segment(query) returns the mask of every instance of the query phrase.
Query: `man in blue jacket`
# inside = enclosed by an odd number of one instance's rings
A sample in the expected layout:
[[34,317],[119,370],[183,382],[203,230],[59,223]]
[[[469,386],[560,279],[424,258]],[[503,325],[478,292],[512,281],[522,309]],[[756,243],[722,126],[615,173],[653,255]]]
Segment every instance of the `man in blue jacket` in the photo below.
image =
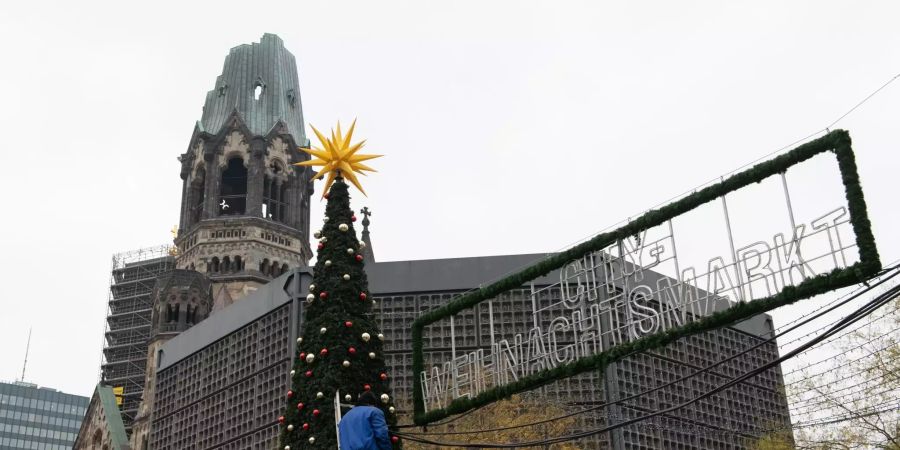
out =
[[392,446],[384,414],[379,408],[375,407],[378,401],[372,392],[366,391],[359,398],[356,406],[343,416],[339,424],[340,450],[391,450]]

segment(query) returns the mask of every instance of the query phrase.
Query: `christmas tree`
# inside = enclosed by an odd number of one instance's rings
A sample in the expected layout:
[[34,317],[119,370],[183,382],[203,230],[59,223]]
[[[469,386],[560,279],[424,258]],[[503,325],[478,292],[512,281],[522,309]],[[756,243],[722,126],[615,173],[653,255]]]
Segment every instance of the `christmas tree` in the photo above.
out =
[[[313,128],[324,148],[301,149],[317,158],[297,165],[324,166],[314,178],[327,177],[324,193],[327,203],[323,228],[314,235],[319,241],[313,284],[309,288],[302,335],[297,341],[297,356],[291,374],[291,388],[286,394],[287,407],[281,421],[281,447],[285,449],[337,449],[335,403],[353,404],[364,391],[372,391],[381,401],[379,405],[390,427],[396,424],[396,415],[389,387],[389,376],[382,353],[384,337],[372,316],[372,303],[363,262],[364,244],[357,239],[354,229],[355,216],[351,208],[347,179],[363,192],[354,172],[374,171],[360,162],[379,156],[356,154],[364,142],[350,145],[355,121],[344,137],[339,125],[329,140]],[[392,437],[395,449],[402,447],[398,438]]]

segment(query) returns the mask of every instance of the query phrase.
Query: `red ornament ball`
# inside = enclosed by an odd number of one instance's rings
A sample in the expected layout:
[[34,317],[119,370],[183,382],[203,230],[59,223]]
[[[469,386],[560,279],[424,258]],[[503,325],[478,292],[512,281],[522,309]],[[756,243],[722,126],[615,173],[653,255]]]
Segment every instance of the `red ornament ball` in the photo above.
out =
[[354,214],[352,217],[351,215],[351,221],[354,222],[358,219],[357,218]]
[[305,431],[309,429],[310,428],[308,423],[304,423],[302,426],[302,429]]
[[299,355],[299,357],[301,360],[305,360],[306,354],[305,352],[301,352]]
[[391,439],[392,443],[396,444],[397,443],[399,442],[399,437],[397,436],[392,436]]
[[328,295],[327,292],[324,291],[320,293],[319,296],[322,299],[326,299]]
[[324,248],[324,244],[320,242],[317,246],[318,251],[319,250],[322,250]]
[[284,416],[279,416],[278,421],[280,421],[278,422],[282,424],[286,421],[285,420]]
[[353,323],[351,321],[347,321],[343,324],[348,328],[349,328],[353,326]]
[[305,406],[304,403],[300,402],[297,405],[297,409],[300,410],[302,410],[304,407]]
[[317,409],[314,409],[313,412],[312,411],[314,417],[318,417],[321,413],[321,411]]
[[311,378],[313,376],[313,372],[310,370],[309,370],[305,372],[305,376],[308,378]]
[[358,254],[355,257],[358,262],[362,262],[363,260],[363,256]]
[[365,384],[364,386],[364,390],[366,391],[370,391],[371,390],[371,386],[369,384]]
[[291,390],[290,389],[287,393],[287,397],[290,398],[294,395],[293,391]]
[[348,353],[351,355],[355,355],[356,353],[356,349],[353,347],[349,347],[348,349]]
[[362,301],[363,299],[363,301],[367,299],[367,294],[365,292],[361,292],[359,296]]
[[388,379],[388,375],[386,373],[382,373],[380,374],[380,378],[382,381],[386,381]]
[[326,348],[324,348],[320,350],[320,355],[323,356],[323,357],[328,355],[328,349]]

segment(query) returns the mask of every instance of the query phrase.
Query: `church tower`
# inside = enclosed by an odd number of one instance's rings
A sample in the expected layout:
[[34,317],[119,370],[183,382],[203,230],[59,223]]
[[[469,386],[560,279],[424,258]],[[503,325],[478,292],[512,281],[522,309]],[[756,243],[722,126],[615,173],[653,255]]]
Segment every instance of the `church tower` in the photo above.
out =
[[260,42],[231,48],[214,88],[207,93],[201,120],[197,122],[186,152],[180,156],[183,185],[179,228],[175,243],[178,249],[176,265],[179,269],[195,270],[208,276],[213,286],[214,311],[223,308],[293,267],[306,265],[313,254],[309,246],[309,207],[312,190],[312,170],[291,165],[309,158],[297,150],[298,146],[307,147],[295,59],[275,34],[264,34]]

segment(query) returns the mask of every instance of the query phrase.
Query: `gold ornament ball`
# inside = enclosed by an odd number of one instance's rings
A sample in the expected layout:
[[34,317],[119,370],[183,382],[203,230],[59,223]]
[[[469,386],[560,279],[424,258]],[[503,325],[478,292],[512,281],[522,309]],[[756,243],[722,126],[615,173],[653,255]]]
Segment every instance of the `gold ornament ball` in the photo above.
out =
[[351,364],[350,361],[346,360],[344,360],[342,364],[344,368],[350,367]]
[[317,399],[321,399],[325,397],[324,396],[323,392],[317,392],[316,397]]
[[305,356],[307,357],[305,358],[307,363],[311,363],[314,362],[315,358],[314,354],[311,353]]
[[327,260],[326,259],[325,264],[326,267],[331,266],[332,263],[331,260]]
[[289,431],[293,431],[294,427],[291,423],[289,426],[288,424],[287,430]]
[[348,231],[349,228],[347,224],[344,223],[340,224],[339,227],[338,227],[340,231],[344,232]]
[[369,333],[363,332],[365,333],[362,333],[361,337],[364,342],[368,342],[369,341],[371,337]]
[[387,395],[389,394],[382,394],[381,397],[381,401],[384,403],[388,403],[390,399],[391,398]]
[[395,407],[391,406],[389,409],[389,412],[393,414],[394,412],[395,414]]
[[385,337],[383,334],[379,333],[378,336],[377,336],[379,340],[384,341]]
[[312,294],[308,294],[306,298],[307,301],[309,302],[313,302],[315,298],[316,297]]
[[376,353],[374,352],[370,352],[368,356],[369,356],[370,359],[375,359],[376,357]]
[[344,273],[343,278],[345,281],[349,281],[350,280],[350,276],[349,274],[345,274]]
[[350,248],[348,248],[347,251],[348,254],[351,255],[355,253],[354,249]]
[[315,289],[315,284],[310,284],[309,287],[309,291],[314,291]]

